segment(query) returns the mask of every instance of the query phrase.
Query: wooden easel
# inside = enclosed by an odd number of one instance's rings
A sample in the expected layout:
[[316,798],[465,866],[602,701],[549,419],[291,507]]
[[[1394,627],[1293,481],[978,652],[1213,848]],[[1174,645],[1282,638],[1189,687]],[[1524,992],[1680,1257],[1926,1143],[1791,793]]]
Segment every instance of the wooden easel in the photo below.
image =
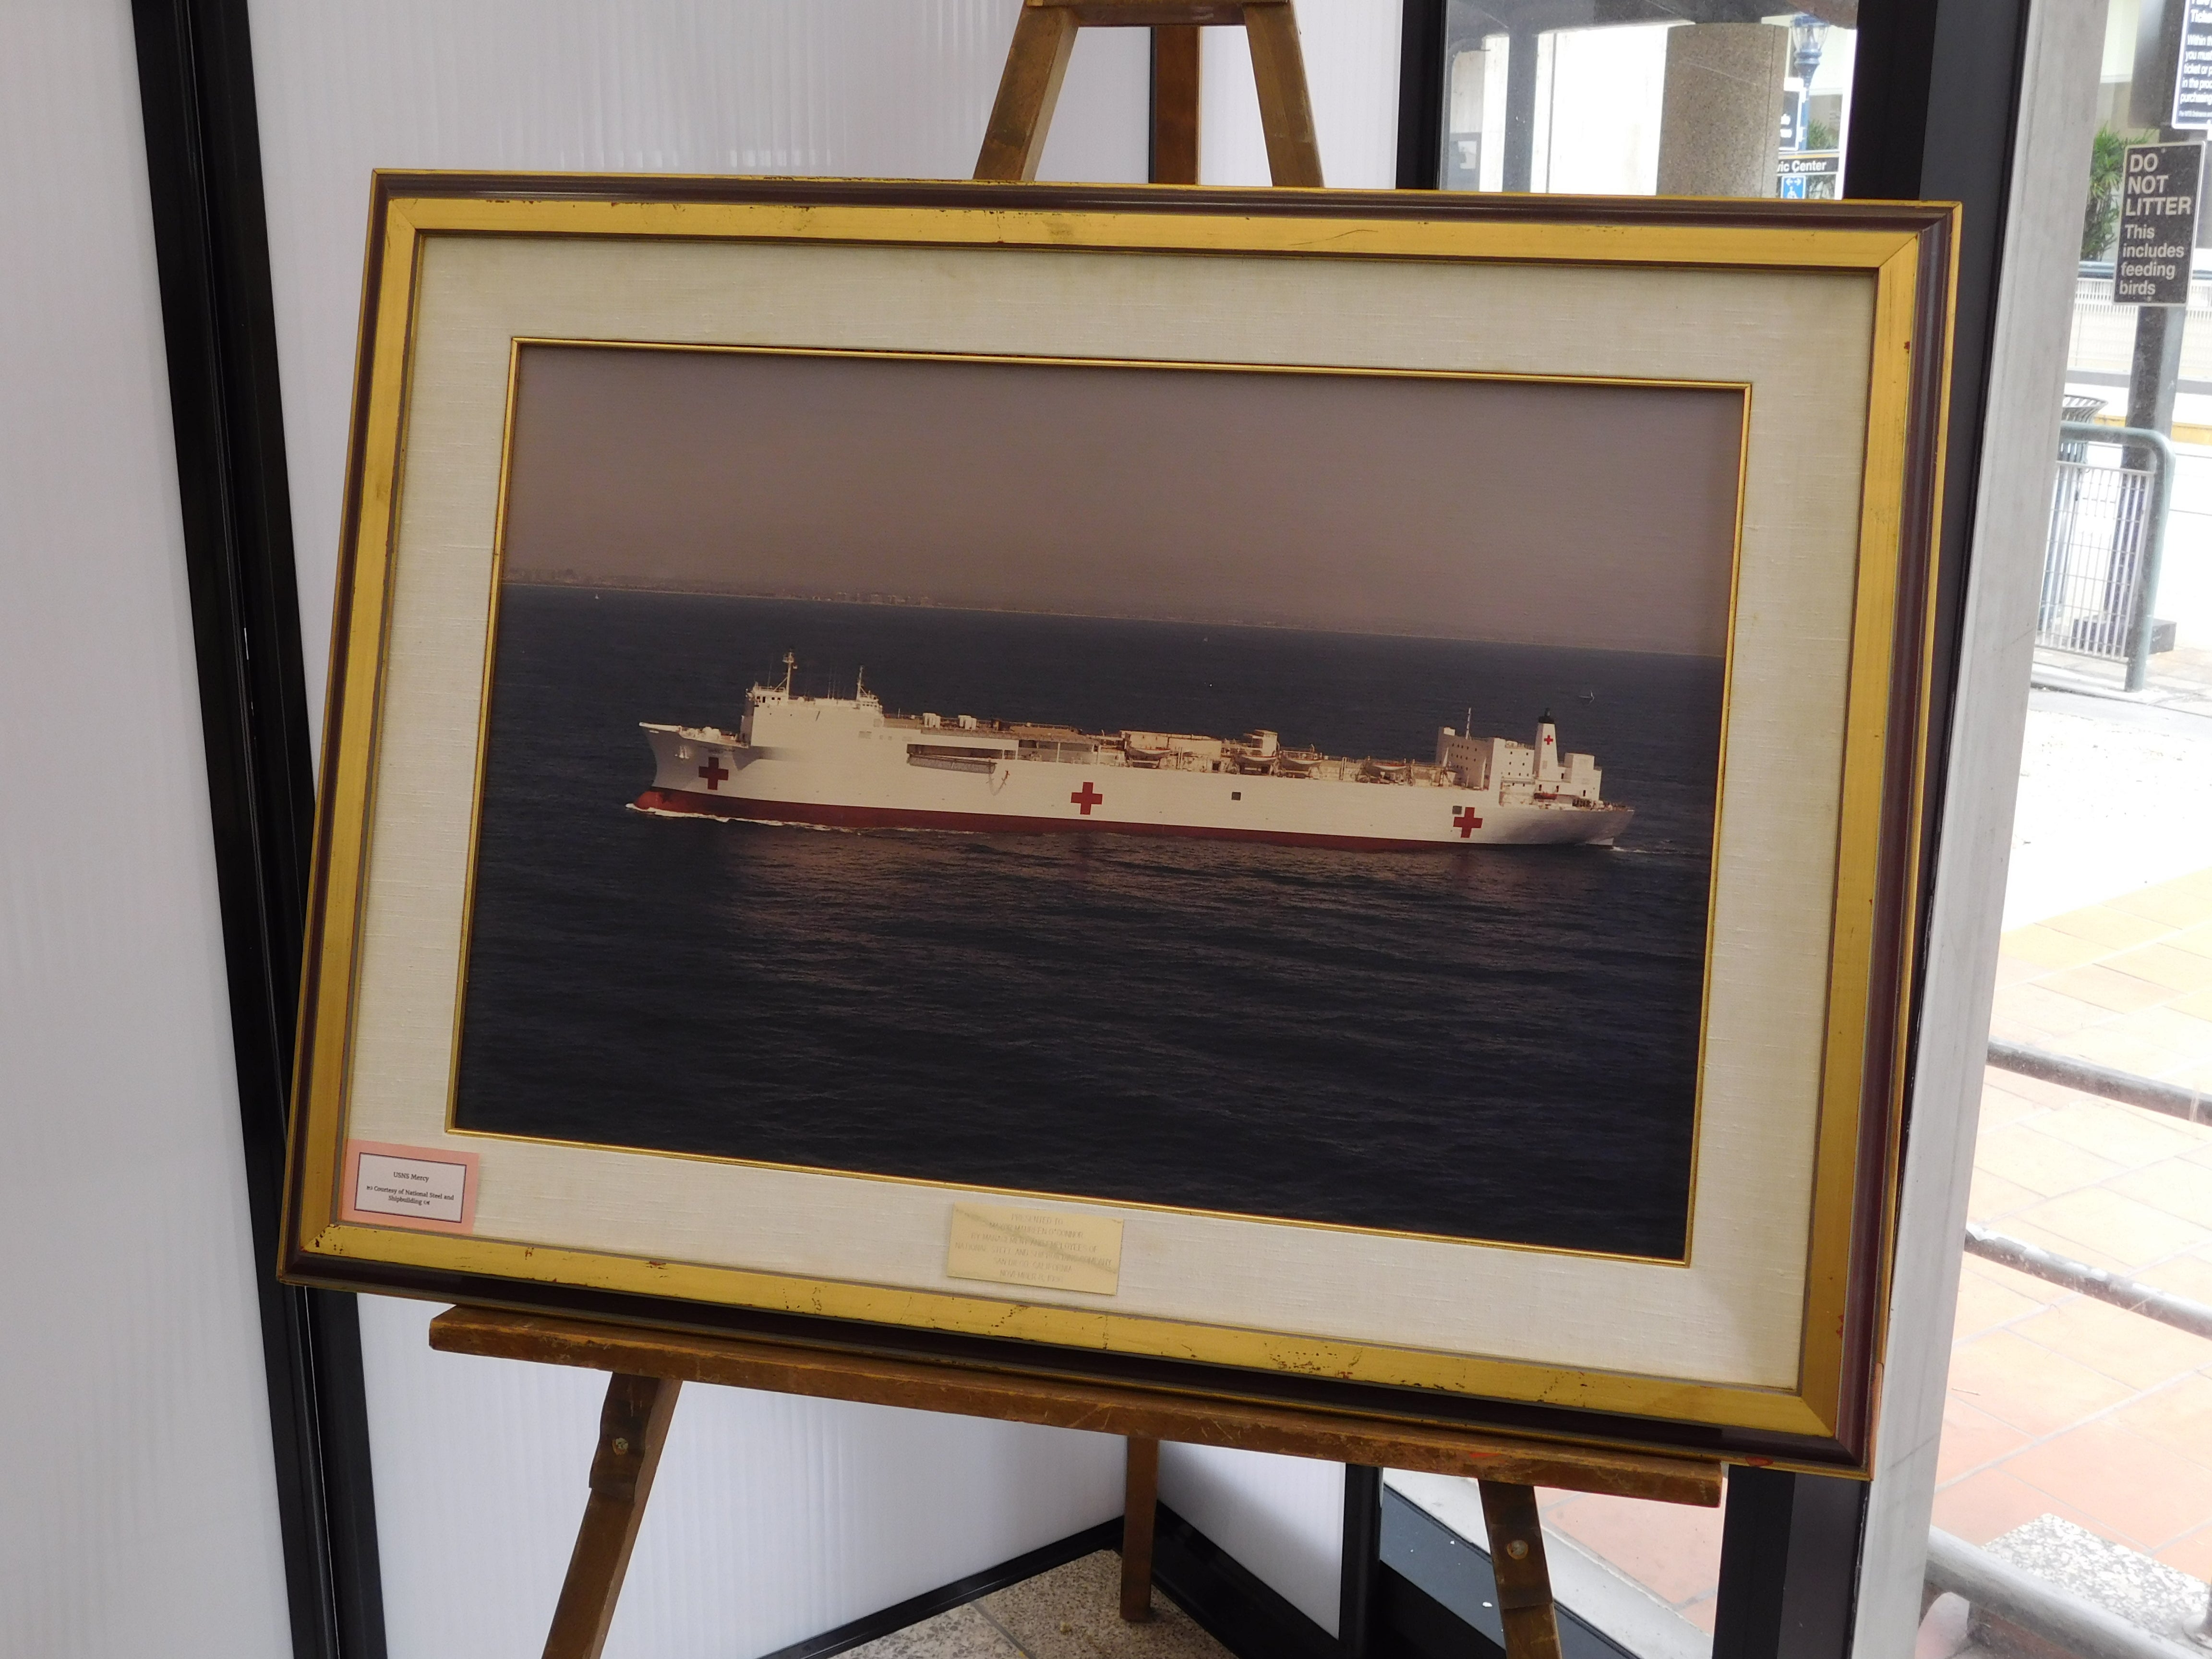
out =
[[1154,182],[1196,184],[1197,177],[1198,38],[1202,25],[1243,25],[1249,41],[1272,179],[1274,185],[1320,187],[1324,181],[1291,0],[1024,0],[975,172],[976,180],[1033,180],[1078,29],[1083,26],[1151,27],[1155,29]]
[[563,1317],[454,1307],[431,1322],[429,1344],[437,1350],[612,1372],[590,1474],[590,1496],[544,1650],[546,1659],[598,1659],[606,1637],[682,1382],[702,1382],[1116,1434],[1128,1440],[1121,1610],[1132,1621],[1149,1616],[1159,1443],[1168,1440],[1479,1479],[1508,1653],[1511,1659],[1559,1659],[1559,1650],[1534,1486],[1711,1507],[1721,1500],[1721,1470],[1717,1463],[1655,1454],[1576,1448],[1413,1420],[1377,1419],[1285,1405],[1210,1400],[1162,1387],[1073,1379],[1050,1371],[963,1365],[782,1340],[657,1331]]
[[[785,1341],[661,1332],[562,1317],[456,1307],[431,1322],[433,1349],[611,1371],[586,1510],[544,1651],[546,1659],[599,1659],[683,1382],[688,1381],[1119,1434],[1127,1440],[1120,1616],[1133,1623],[1150,1618],[1160,1442],[1167,1440],[1478,1479],[1508,1659],[1559,1659],[1561,1651],[1534,1490],[1537,1486],[1709,1507],[1721,1501],[1721,1466],[1709,1461],[1568,1447],[1427,1423],[1364,1418],[1286,1406],[1208,1400],[1157,1387],[1069,1379],[1049,1371],[958,1365]],[[977,180],[1032,180],[1079,27],[1138,25],[1154,28],[1153,176],[1156,182],[1195,184],[1198,173],[1199,28],[1241,23],[1247,30],[1273,184],[1320,187],[1322,176],[1291,0],[1025,0],[975,168]]]

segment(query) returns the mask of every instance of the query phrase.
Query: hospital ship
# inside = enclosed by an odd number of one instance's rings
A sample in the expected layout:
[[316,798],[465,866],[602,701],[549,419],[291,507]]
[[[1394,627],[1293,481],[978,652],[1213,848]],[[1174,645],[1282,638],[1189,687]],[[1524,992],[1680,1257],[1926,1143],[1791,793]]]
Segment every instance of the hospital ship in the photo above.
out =
[[656,761],[653,781],[633,804],[642,811],[841,829],[1179,836],[1375,850],[1539,843],[1611,846],[1632,817],[1632,809],[1602,799],[1600,770],[1589,754],[1560,752],[1551,713],[1540,716],[1532,744],[1441,728],[1431,761],[1341,757],[1286,745],[1269,729],[1232,740],[1200,734],[1133,730],[1093,732],[1040,722],[889,714],[860,676],[852,697],[800,696],[793,690],[793,656],[786,653],[781,683],[752,686],[737,731],[641,721]]

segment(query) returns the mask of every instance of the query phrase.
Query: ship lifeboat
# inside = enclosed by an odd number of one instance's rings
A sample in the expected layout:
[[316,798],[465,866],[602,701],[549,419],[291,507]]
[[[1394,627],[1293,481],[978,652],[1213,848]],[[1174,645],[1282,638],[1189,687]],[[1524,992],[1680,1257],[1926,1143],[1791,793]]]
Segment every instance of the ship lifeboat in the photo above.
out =
[[1397,784],[1407,783],[1411,781],[1412,765],[1411,761],[1385,761],[1368,760],[1363,766],[1362,774],[1364,778],[1370,781]]
[[1276,770],[1279,775],[1292,777],[1310,777],[1322,757],[1316,753],[1304,753],[1281,750],[1275,757]]
[[1126,737],[1121,746],[1130,765],[1139,767],[1158,768],[1167,758],[1170,751],[1167,747],[1152,747]]

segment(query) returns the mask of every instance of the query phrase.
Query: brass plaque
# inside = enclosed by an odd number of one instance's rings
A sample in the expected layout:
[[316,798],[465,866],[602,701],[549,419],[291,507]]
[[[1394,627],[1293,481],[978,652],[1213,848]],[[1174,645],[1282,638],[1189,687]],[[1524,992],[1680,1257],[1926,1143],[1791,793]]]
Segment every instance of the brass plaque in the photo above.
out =
[[1122,1223],[1102,1217],[1041,1209],[960,1204],[953,1207],[946,1265],[948,1277],[1110,1295],[1117,1293]]

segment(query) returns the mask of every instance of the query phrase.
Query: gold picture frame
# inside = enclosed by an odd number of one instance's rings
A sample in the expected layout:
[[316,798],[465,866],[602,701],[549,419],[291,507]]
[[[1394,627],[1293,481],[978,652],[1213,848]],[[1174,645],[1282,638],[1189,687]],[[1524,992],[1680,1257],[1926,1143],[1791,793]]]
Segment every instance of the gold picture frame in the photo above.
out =
[[[1096,1376],[1169,1375],[1195,1392],[1845,1471],[1866,1467],[1887,1287],[1922,883],[1929,691],[1955,210],[1917,204],[1768,204],[1142,188],[380,174],[372,215],[302,1001],[281,1272],[293,1281],[917,1352],[952,1363],[1015,1364]],[[793,1270],[811,1248],[794,1233],[758,1260],[679,1254],[659,1243],[477,1221],[477,1163],[511,1151],[452,1120],[459,1040],[396,1012],[374,975],[402,948],[422,983],[441,972],[459,1020],[478,799],[443,784],[434,883],[386,872],[396,817],[427,796],[408,757],[424,753],[481,793],[496,605],[443,607],[431,637],[397,605],[403,568],[432,532],[472,525],[453,594],[498,580],[516,367],[531,343],[1343,373],[1541,379],[1607,379],[1538,335],[1508,364],[1495,341],[1460,342],[1454,362],[1407,362],[1412,347],[1310,337],[1276,355],[1168,353],[1109,316],[1020,304],[1043,261],[1106,294],[1139,270],[1156,294],[1186,283],[1200,315],[1243,282],[1380,292],[1377,306],[1478,291],[1500,309],[1636,333],[1632,284],[1672,283],[1668,305],[1698,304],[1625,380],[1743,390],[1738,550],[1767,586],[1741,664],[1733,616],[1723,741],[1775,746],[1791,731],[1737,726],[1790,650],[1789,582],[1821,591],[1802,623],[1839,668],[1790,716],[1835,751],[1817,1019],[1768,1036],[1817,1079],[1785,1113],[1753,1076],[1743,1015],[1724,1043],[1732,1117],[1698,1129],[1692,1237],[1681,1262],[1592,1261],[1586,1287],[1568,1251],[1505,1243],[1428,1245],[1524,1258],[1422,1291],[1431,1312],[1495,1279],[1500,1330],[1460,1347],[1304,1328],[1225,1307],[1211,1317],[1086,1304],[1081,1292],[948,1286],[934,1262],[904,1274]],[[411,1226],[362,1212],[346,1188],[349,1150],[403,1143],[465,1160],[470,1225]],[[1645,1362],[1583,1327],[1544,1350],[1547,1298],[1710,1307],[1714,1327],[1758,1325],[1759,1355],[1686,1346]],[[902,257],[931,273],[943,314],[898,340],[899,318],[829,331],[776,283],[840,272],[849,301]],[[1754,1316],[1726,1299],[1777,1276],[1705,1219],[1731,1202],[1753,1214],[1759,1157],[1790,1171],[1790,1220],[1802,1252]],[[530,1139],[507,1188],[570,1193],[585,1174],[546,1176],[556,1156],[603,1157],[629,1182],[705,1180],[718,1159]],[[1786,410],[1835,486],[1815,525],[1790,522],[1769,488],[1774,439],[1752,413]],[[1838,316],[1807,364],[1788,365],[1791,338],[1715,349],[1703,374],[1700,341],[1778,326],[1832,295]],[[618,264],[665,313],[653,328],[598,301]],[[753,296],[773,317],[736,323],[728,287],[742,258],[775,266]],[[400,1025],[418,1032],[422,1081],[402,1089],[378,1049]],[[1731,845],[1712,898],[1753,891],[1764,852]],[[957,295],[995,271],[1007,336]],[[1820,422],[1820,374],[1857,387]],[[1326,1252],[1347,1229],[1273,1221],[1316,1236],[1298,1247]],[[1717,1289],[1687,1291],[1711,1253]],[[1164,1205],[1197,1225],[1241,1221]],[[536,303],[552,326],[514,323]]]

